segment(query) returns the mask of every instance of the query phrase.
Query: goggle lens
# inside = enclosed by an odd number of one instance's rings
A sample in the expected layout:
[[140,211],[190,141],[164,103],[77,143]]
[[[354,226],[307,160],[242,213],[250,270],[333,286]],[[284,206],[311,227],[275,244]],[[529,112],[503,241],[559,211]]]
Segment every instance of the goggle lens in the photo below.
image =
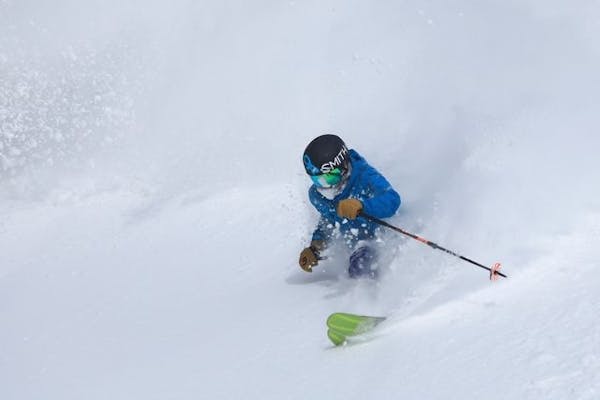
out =
[[331,172],[323,174],[311,176],[313,183],[318,186],[324,188],[328,188],[333,187],[339,184],[342,180],[343,176],[342,171],[338,168],[334,168]]

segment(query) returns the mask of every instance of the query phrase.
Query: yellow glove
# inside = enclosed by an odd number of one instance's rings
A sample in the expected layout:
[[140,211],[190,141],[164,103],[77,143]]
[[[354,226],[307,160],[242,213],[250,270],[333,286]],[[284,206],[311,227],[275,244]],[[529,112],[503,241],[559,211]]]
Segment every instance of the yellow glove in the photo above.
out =
[[352,199],[347,199],[341,200],[338,204],[337,209],[337,213],[340,217],[350,219],[352,220],[356,218],[360,212],[362,210],[363,206],[362,202],[356,199],[350,198]]

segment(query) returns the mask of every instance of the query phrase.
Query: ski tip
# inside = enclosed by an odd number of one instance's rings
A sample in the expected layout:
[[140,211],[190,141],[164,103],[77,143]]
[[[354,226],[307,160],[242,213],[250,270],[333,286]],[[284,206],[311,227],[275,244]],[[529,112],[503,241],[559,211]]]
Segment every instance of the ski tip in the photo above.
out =
[[327,333],[328,336],[332,343],[336,346],[340,346],[346,343],[346,337],[335,330],[329,329]]
[[326,325],[329,327],[331,327],[333,321],[341,315],[343,315],[343,313],[337,313],[337,312],[329,315],[326,321]]

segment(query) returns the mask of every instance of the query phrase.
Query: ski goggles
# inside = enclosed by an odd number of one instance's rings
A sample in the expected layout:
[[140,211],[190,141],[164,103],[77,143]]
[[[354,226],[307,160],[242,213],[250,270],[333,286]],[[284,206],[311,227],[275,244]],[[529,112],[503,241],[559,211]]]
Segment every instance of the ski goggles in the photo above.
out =
[[323,188],[330,188],[338,185],[342,181],[343,177],[343,173],[340,168],[336,168],[328,173],[316,175],[311,175],[311,179],[316,186]]

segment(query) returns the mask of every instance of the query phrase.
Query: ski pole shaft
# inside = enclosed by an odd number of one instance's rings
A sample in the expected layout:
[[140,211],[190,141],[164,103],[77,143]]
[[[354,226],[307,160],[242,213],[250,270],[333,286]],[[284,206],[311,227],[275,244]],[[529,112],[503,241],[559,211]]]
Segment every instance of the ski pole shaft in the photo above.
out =
[[406,231],[398,227],[392,225],[380,219],[376,218],[364,213],[365,212],[360,212],[360,216],[361,216],[378,224],[410,237],[420,242],[425,244],[434,249],[440,250],[470,263],[478,267],[486,270],[490,272],[491,276],[498,275],[507,278],[507,276],[499,271],[495,268],[491,268],[481,264],[473,260],[456,253],[426,239],[419,236]]

